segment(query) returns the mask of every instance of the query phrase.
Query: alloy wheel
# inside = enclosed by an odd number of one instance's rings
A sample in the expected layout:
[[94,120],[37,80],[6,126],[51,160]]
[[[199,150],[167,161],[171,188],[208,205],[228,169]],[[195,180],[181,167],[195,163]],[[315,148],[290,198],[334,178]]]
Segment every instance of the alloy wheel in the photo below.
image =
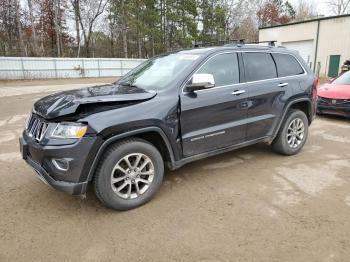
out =
[[292,121],[291,121],[288,127],[287,132],[287,139],[288,145],[292,148],[297,148],[302,142],[305,134],[305,130],[304,123],[301,118],[296,118]]
[[154,166],[152,161],[147,155],[140,153],[133,153],[128,155],[127,155],[120,159],[113,169],[111,175],[111,180],[110,180],[113,191],[120,197],[124,199],[134,199],[144,194],[149,188],[153,180],[154,176]]

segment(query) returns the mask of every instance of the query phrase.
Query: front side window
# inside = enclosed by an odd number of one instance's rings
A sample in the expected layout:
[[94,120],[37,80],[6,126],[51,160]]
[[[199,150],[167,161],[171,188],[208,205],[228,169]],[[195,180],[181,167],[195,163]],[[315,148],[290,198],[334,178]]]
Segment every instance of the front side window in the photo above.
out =
[[304,71],[299,63],[293,56],[286,54],[279,54],[275,53],[277,54],[272,54],[277,66],[278,77],[285,77],[290,76],[299,75],[304,73]]
[[234,84],[239,83],[239,69],[238,58],[236,53],[226,53],[224,54],[220,54],[213,57],[208,60],[197,72],[199,74],[212,74],[214,78],[215,84],[216,87],[230,85]]
[[245,53],[244,56],[244,60],[245,64],[247,81],[249,82],[270,79],[277,78],[277,72],[276,68],[275,63],[272,58],[271,54],[267,53],[252,52],[250,53]]

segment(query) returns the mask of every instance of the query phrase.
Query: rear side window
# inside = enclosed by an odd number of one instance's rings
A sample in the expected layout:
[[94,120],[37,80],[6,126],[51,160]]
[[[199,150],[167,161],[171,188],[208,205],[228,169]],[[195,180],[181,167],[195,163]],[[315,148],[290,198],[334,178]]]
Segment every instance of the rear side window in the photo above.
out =
[[274,60],[272,58],[271,54],[267,53],[263,53],[253,52],[251,53],[245,53],[244,55],[245,59],[244,57],[245,64],[247,81],[257,81],[261,80],[277,78],[277,72]]
[[214,78],[215,82],[215,86],[221,86],[230,85],[234,84],[239,83],[239,71],[238,58],[236,53],[228,53],[224,54],[217,55],[209,59],[196,73],[203,73],[212,74]]
[[304,73],[304,71],[299,63],[293,56],[286,54],[272,54],[277,66],[278,77],[283,77],[290,76],[299,75]]

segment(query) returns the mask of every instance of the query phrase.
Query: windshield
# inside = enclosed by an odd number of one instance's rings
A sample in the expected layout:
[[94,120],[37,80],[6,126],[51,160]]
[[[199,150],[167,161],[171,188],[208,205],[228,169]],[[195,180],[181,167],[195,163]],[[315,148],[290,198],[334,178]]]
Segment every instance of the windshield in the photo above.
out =
[[332,82],[332,84],[341,85],[350,85],[350,71],[349,71],[345,73],[340,76]]
[[185,54],[177,53],[175,54],[171,54],[150,59],[146,61],[137,67],[132,70],[118,81],[119,85],[134,86],[147,90],[159,90],[164,89],[180,75],[201,56],[197,54]]

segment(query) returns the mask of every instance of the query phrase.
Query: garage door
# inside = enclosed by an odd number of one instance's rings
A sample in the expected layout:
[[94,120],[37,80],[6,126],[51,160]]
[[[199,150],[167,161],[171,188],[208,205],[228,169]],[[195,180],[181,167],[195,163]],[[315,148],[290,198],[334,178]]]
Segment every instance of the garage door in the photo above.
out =
[[307,40],[305,41],[286,42],[283,42],[282,45],[283,46],[290,49],[297,50],[302,58],[306,61],[309,66],[313,61],[311,59],[313,55],[313,40]]

